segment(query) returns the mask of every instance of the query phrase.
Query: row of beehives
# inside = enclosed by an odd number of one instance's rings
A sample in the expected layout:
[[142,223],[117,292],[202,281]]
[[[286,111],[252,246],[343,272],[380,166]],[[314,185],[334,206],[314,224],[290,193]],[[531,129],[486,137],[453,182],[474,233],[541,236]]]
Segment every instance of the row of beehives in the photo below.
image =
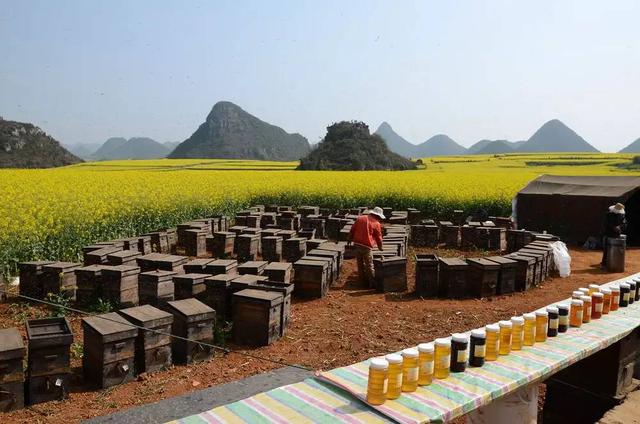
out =
[[501,256],[462,259],[458,258],[440,258],[432,254],[416,255],[415,285],[417,294],[422,297],[434,297],[458,299],[473,297],[479,298],[512,293],[516,291],[524,291],[540,284],[547,279],[554,268],[553,251],[549,245],[553,240],[542,238],[533,241],[517,251]]

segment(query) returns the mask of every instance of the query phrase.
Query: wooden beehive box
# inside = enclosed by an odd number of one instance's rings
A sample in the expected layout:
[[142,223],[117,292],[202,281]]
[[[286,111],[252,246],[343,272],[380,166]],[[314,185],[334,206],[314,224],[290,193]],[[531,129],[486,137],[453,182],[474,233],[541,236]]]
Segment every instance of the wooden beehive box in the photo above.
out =
[[296,232],[295,230],[291,230],[283,229],[279,231],[278,236],[283,238],[283,244],[285,240],[296,237]]
[[[278,234],[281,230],[277,228],[263,228],[260,234],[262,240],[266,237],[273,237],[278,235]],[[272,225],[270,224],[265,224],[268,225]]]
[[535,268],[534,277],[532,282],[534,286],[540,285],[544,280],[544,253],[540,252],[536,252],[526,251],[523,249],[521,249],[516,252],[519,256],[524,257],[530,257],[535,259]]
[[516,261],[502,256],[493,256],[485,258],[500,265],[500,267],[496,289],[496,294],[509,294],[515,292],[515,285],[517,269],[518,265]]
[[166,254],[170,253],[168,236],[165,231],[157,231],[146,234],[150,237],[150,252],[144,254],[153,253],[162,253]]
[[284,336],[285,332],[289,325],[291,317],[291,300],[294,287],[294,283],[285,283],[274,281],[261,281],[251,289],[270,291],[279,293],[283,296],[283,300],[281,312],[280,329],[280,337]]
[[464,250],[471,250],[479,247],[478,232],[478,227],[474,226],[465,225],[460,227],[461,249]]
[[283,258],[285,261],[293,263],[300,259],[300,258],[306,254],[306,238],[296,237],[284,240],[283,245]]
[[260,281],[267,281],[269,277],[263,276],[259,276],[251,274],[243,274],[245,275],[236,276],[231,282],[231,289],[232,293],[251,287],[255,285]]
[[17,328],[0,329],[0,412],[8,412],[19,409],[24,408],[24,381],[23,362],[25,355],[25,347],[21,335]]
[[250,261],[240,264],[237,269],[240,275],[248,274],[257,275],[262,275],[268,263],[267,261]]
[[236,235],[234,247],[234,254],[237,250],[238,236],[242,234],[244,229],[249,228],[245,225],[235,225],[229,228],[229,232],[231,232],[235,234]]
[[536,258],[532,257],[519,256],[517,252],[502,256],[504,257],[516,261],[517,265],[516,269],[515,286],[515,291],[525,291],[530,289],[534,285],[535,273]]
[[260,222],[260,227],[264,229],[265,228],[270,225],[275,225],[276,223],[276,217],[277,213],[275,211],[271,212],[266,212],[262,214]]
[[66,318],[45,318],[43,319],[28,320],[26,324],[28,353],[25,393],[26,403],[30,405],[55,400],[61,400],[66,397],[69,391],[70,365],[70,346],[73,342],[73,336],[70,325]]
[[268,279],[268,281],[272,281],[286,283],[290,283],[291,281],[292,264],[287,262],[271,262],[265,267],[263,275],[265,275]]
[[332,264],[333,280],[335,281],[339,278],[340,272],[340,253],[336,251],[325,250],[318,248],[314,249],[307,252],[307,256],[322,257],[329,258],[333,259]]
[[43,267],[54,263],[54,261],[32,261],[30,262],[22,262],[18,264],[20,281],[19,286],[19,294],[25,296],[37,299],[40,299],[44,297],[45,293],[43,293]]
[[547,279],[552,271],[553,257],[553,249],[548,246],[541,246],[529,244],[519,250],[523,253],[528,253],[535,254],[533,253],[541,254],[542,260],[542,265],[543,281]]
[[336,242],[328,242],[318,246],[317,250],[329,251],[338,253],[338,268],[340,271],[344,259],[344,255],[346,246],[346,243]]
[[195,259],[191,260],[183,265],[184,272],[187,274],[193,273],[200,274],[206,274],[205,270],[207,265],[213,262],[215,259],[205,258]]
[[205,287],[204,280],[210,276],[209,274],[193,273],[188,274],[182,274],[173,276],[174,288],[174,296],[175,300],[178,300],[190,298],[196,298],[200,299],[204,297]]
[[177,245],[181,247],[186,247],[186,241],[185,237],[188,230],[198,230],[202,231],[206,233],[210,233],[211,229],[210,225],[205,222],[192,221],[180,224],[179,224],[176,231],[177,235]]
[[134,359],[135,353],[135,341],[138,334],[138,329],[131,325],[124,317],[114,312],[83,318],[82,325],[84,337],[83,361],[83,374],[85,379],[100,388],[106,388],[133,380],[135,373]]
[[238,264],[237,260],[233,259],[219,259],[211,262],[205,266],[204,273],[212,275],[226,274],[227,275],[234,275],[234,276],[238,274]]
[[334,274],[335,276],[334,267],[334,259],[329,257],[323,256],[306,255],[301,258],[301,260],[312,261],[318,261],[326,263],[328,268],[327,277],[327,283],[330,287],[334,280]]
[[183,265],[190,259],[186,257],[178,255],[165,255],[165,256],[155,261],[159,270],[172,271],[178,273],[184,273]]
[[469,293],[467,285],[467,273],[469,266],[465,261],[457,258],[439,258],[439,297],[458,299],[468,297]]
[[407,290],[406,262],[406,258],[404,257],[395,256],[386,258],[374,259],[375,279],[376,289],[381,292],[402,292]]
[[101,296],[102,286],[101,276],[102,276],[103,265],[89,265],[75,270],[76,278],[76,302],[81,305],[92,305]]
[[277,218],[277,223],[282,230],[291,231],[295,231],[295,218],[281,215]]
[[328,290],[328,278],[329,268],[326,262],[299,260],[293,264],[294,274],[294,292],[296,296],[307,298],[320,298],[325,296]]
[[504,228],[496,227],[490,227],[486,229],[488,234],[488,238],[487,249],[490,250],[498,250],[502,251],[506,249],[506,231]]
[[172,334],[188,339],[190,341],[174,338],[172,340],[172,356],[175,363],[179,363],[186,364],[206,359],[214,353],[213,348],[196,342],[202,342],[211,345],[214,343],[214,331],[216,320],[216,312],[210,307],[196,299],[184,299],[168,302],[166,310],[172,314],[174,318],[172,326]]
[[128,307],[137,305],[139,300],[139,280],[140,268],[132,265],[120,265],[116,266],[104,266],[101,273],[101,297],[114,303],[119,307]]
[[[145,328],[139,329],[135,342],[135,369],[137,373],[158,371],[167,368],[172,364],[171,347],[171,334],[173,319],[173,315],[150,305],[143,305],[136,307],[124,309],[117,312],[121,315],[128,321],[139,327]],[[144,329],[155,330],[156,331],[148,331]]]
[[221,322],[230,321],[232,317],[232,300],[231,281],[238,276],[235,275],[219,274],[218,275],[210,276],[204,280],[205,288],[205,294],[203,300],[201,301],[216,311],[217,319]]
[[252,234],[241,234],[236,238],[237,250],[237,254],[238,260],[243,261],[252,261],[257,258],[259,246],[260,236]]
[[146,272],[139,274],[139,301],[140,305],[147,304],[163,309],[167,302],[174,300],[174,288],[173,277],[178,274],[172,271],[157,270]]
[[246,289],[233,294],[233,336],[234,342],[243,345],[250,345],[265,346],[270,344],[280,338],[281,331],[280,328],[282,316],[283,297],[281,293],[269,291],[250,289]]
[[236,233],[232,232],[221,232],[223,231],[214,233],[210,243],[206,248],[211,252],[212,256],[219,258],[224,258],[230,256],[234,253],[234,249],[236,236]]
[[184,245],[186,255],[192,257],[203,257],[207,256],[206,241],[207,234],[204,230],[198,229],[189,229],[184,231]]
[[82,263],[62,262],[56,262],[54,263],[43,266],[42,284],[43,294],[45,297],[48,293],[61,294],[72,300],[75,300],[76,279],[75,270],[82,267]]
[[434,254],[417,254],[416,257],[415,285],[415,289],[418,296],[426,298],[438,297],[439,273],[439,262],[438,257]]
[[308,229],[310,228],[304,229],[305,228],[298,230],[298,237],[307,239],[307,240],[315,238],[316,233],[315,229]]
[[246,215],[245,224],[246,226],[252,228],[258,228],[260,227],[261,219],[261,214],[252,214],[247,216]]
[[307,249],[307,251],[316,249],[321,245],[328,242],[328,240],[327,239],[313,238],[306,241]]
[[141,256],[136,258],[136,262],[142,273],[143,272],[154,271],[158,269],[157,261],[170,255],[160,253],[153,253]]
[[279,262],[282,258],[282,251],[283,241],[282,237],[276,236],[267,236],[262,238],[262,258],[267,261],[272,262]]
[[318,215],[319,213],[319,207],[317,206],[301,206],[297,208],[297,212],[301,215],[305,217],[309,216],[310,215]]
[[108,264],[108,255],[119,251],[124,250],[122,248],[110,246],[107,246],[100,249],[88,251],[83,254],[83,262],[85,266],[96,264]]
[[460,227],[451,225],[446,225],[444,226],[440,226],[440,232],[441,240],[445,245],[446,247],[451,248],[457,249],[460,245]]
[[495,262],[482,258],[468,258],[467,263],[469,264],[467,285],[472,296],[479,298],[486,297],[490,297],[495,295],[498,282],[498,277],[500,269],[500,265]]
[[137,250],[121,250],[123,251],[114,252],[107,255],[107,260],[110,265],[136,265],[136,258],[137,258],[143,255]]

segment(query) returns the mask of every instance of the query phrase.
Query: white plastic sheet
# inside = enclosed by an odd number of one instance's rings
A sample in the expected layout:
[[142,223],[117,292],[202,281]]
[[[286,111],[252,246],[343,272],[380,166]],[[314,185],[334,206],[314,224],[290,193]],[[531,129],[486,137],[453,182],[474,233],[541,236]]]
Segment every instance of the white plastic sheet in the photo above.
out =
[[568,251],[566,244],[560,241],[555,242],[550,244],[550,245],[553,250],[554,261],[556,268],[559,272],[560,277],[564,278],[569,276],[571,273],[571,257]]
[[467,415],[467,424],[533,424],[537,423],[538,405],[538,385],[535,384],[519,390],[509,395],[481,408],[475,410]]

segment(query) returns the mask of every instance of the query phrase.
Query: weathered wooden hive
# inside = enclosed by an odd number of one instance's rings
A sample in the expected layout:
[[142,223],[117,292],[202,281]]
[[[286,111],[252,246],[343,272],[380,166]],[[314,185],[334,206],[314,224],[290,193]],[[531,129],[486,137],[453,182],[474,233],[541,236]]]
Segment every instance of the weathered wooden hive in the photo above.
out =
[[381,292],[402,292],[407,290],[406,261],[405,257],[396,256],[387,258],[374,259],[375,281],[376,289]]
[[256,259],[258,254],[260,237],[259,235],[251,234],[241,234],[236,238],[237,244],[237,256],[240,261],[252,261]]
[[237,271],[238,264],[237,260],[233,259],[219,259],[209,263],[205,267],[204,273],[212,275],[226,274],[227,275],[238,275],[238,269]]
[[325,250],[318,248],[307,251],[307,255],[317,257],[324,257],[332,259],[332,264],[333,280],[335,281],[339,278],[340,272],[340,252],[336,251]]
[[75,270],[82,267],[82,263],[62,262],[56,262],[54,263],[43,266],[42,283],[43,295],[46,297],[48,293],[57,294],[61,294],[72,300],[75,300],[76,280]]
[[267,261],[249,261],[243,263],[238,266],[238,273],[241,275],[247,274],[258,275],[262,275],[268,263]]
[[211,356],[214,352],[213,348],[208,345],[213,345],[214,341],[214,331],[216,320],[216,312],[210,307],[196,299],[184,299],[166,303],[166,310],[173,315],[172,334],[182,338],[172,338],[172,356],[175,363],[186,364],[203,360]]
[[174,288],[173,277],[178,274],[172,271],[157,270],[146,272],[139,274],[139,301],[140,305],[147,304],[163,309],[167,302],[174,300]]
[[535,259],[535,268],[534,277],[532,281],[532,285],[536,286],[540,285],[544,280],[544,272],[545,264],[544,253],[540,252],[532,252],[521,249],[516,252],[520,257],[527,257]]
[[334,259],[329,257],[323,256],[305,255],[299,260],[310,261],[316,261],[326,263],[327,267],[327,285],[330,286],[334,281]]
[[175,300],[179,300],[183,299],[192,298],[202,299],[205,295],[205,288],[204,280],[212,275],[201,273],[190,273],[188,274],[182,274],[173,276],[174,290],[174,296]]
[[439,272],[439,261],[437,256],[433,254],[416,254],[415,289],[419,297],[432,298],[438,296]]
[[283,257],[285,261],[293,263],[300,259],[300,258],[306,254],[306,239],[299,237],[295,237],[284,240],[283,245]]
[[236,233],[232,232],[224,232],[220,231],[213,234],[210,244],[211,245],[207,245],[207,250],[210,251],[213,256],[219,258],[224,258],[230,256],[234,253],[234,248],[236,236]]
[[136,265],[136,258],[137,258],[143,255],[137,250],[122,250],[120,251],[114,252],[107,255],[107,260],[110,265]]
[[8,412],[19,409],[24,408],[24,379],[23,362],[25,358],[25,347],[21,335],[17,328],[0,329],[0,412]]
[[263,346],[268,345],[280,338],[281,330],[280,328],[282,316],[283,298],[282,294],[277,292],[252,289],[246,289],[233,294],[233,336],[234,342],[243,345],[252,345]]
[[187,274],[194,273],[198,274],[205,273],[206,266],[210,263],[214,261],[214,259],[208,258],[200,258],[191,260],[183,265],[184,272]]
[[156,260],[157,269],[159,270],[172,271],[178,273],[184,273],[183,265],[189,260],[187,257],[178,255],[165,255],[165,256]]
[[135,341],[138,334],[138,329],[131,325],[124,317],[114,312],[83,318],[82,325],[84,337],[83,361],[83,374],[86,380],[91,382],[99,388],[106,388],[133,380],[135,373],[134,359],[135,353]]
[[515,291],[515,285],[517,269],[518,265],[516,261],[502,256],[492,256],[484,258],[500,265],[500,267],[496,289],[496,294],[500,295],[512,293]]
[[272,262],[278,262],[282,260],[282,255],[283,241],[282,237],[278,236],[267,236],[262,238],[262,258],[267,261]]
[[26,402],[30,405],[55,400],[61,400],[66,397],[69,391],[70,369],[70,346],[73,342],[73,336],[70,325],[66,318],[46,318],[42,319],[28,320],[26,324],[28,353],[25,393]]
[[439,283],[438,288],[440,297],[458,299],[468,297],[469,293],[467,286],[467,274],[469,266],[465,261],[457,258],[439,258]]
[[328,290],[328,278],[329,268],[326,262],[303,260],[299,260],[293,263],[294,275],[294,292],[296,296],[307,298],[320,298],[325,296]]
[[439,229],[440,235],[440,241],[444,243],[446,247],[451,248],[458,248],[460,244],[460,227],[452,225],[441,225]]
[[515,286],[515,291],[525,291],[530,289],[534,285],[535,275],[535,267],[537,261],[535,257],[527,257],[520,255],[516,251],[502,257],[513,260],[517,263],[516,269]]
[[90,250],[83,252],[83,262],[85,266],[95,264],[108,264],[108,255],[120,251],[124,249],[112,246],[104,246],[103,248]]
[[149,233],[145,235],[150,237],[150,252],[144,254],[153,253],[163,253],[167,254],[170,253],[168,235],[165,231],[157,231]]
[[[124,309],[117,312],[134,325],[145,328],[139,329],[135,342],[135,368],[137,373],[158,371],[167,368],[172,364],[171,347],[171,334],[173,319],[173,315],[150,305],[143,305],[136,307]],[[144,329],[153,330],[148,331]]]
[[143,272],[154,271],[158,269],[158,261],[163,258],[170,256],[171,255],[160,253],[152,253],[150,254],[141,256],[136,258],[136,262],[142,273]]
[[139,285],[138,276],[140,273],[140,268],[133,265],[119,265],[117,266],[103,266],[101,274],[100,296],[105,300],[109,300],[119,307],[128,307],[138,305],[139,297],[138,289]]
[[44,297],[43,290],[43,267],[54,263],[54,261],[32,261],[30,262],[22,262],[18,264],[20,281],[19,288],[19,294],[33,298],[40,299]]
[[207,256],[207,252],[206,243],[207,232],[201,229],[189,229],[184,231],[183,235],[184,243],[184,247],[186,256],[195,257],[203,257]]
[[216,311],[217,319],[220,322],[230,321],[232,317],[232,298],[231,281],[238,276],[236,275],[218,274],[219,275],[209,276],[204,280],[205,290],[204,299],[201,301]]
[[271,262],[265,267],[263,275],[267,276],[269,281],[287,283],[291,283],[292,264],[287,262]]
[[467,262],[469,265],[467,283],[471,295],[478,298],[495,296],[500,268],[500,264],[497,263],[484,258],[468,258]]

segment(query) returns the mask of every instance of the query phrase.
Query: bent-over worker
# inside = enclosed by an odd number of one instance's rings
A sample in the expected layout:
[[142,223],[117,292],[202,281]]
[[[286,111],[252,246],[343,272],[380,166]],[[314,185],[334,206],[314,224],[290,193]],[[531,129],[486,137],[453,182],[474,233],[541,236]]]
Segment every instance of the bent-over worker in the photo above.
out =
[[364,283],[370,288],[374,288],[374,271],[372,249],[377,246],[381,251],[383,246],[382,241],[382,230],[381,221],[385,219],[383,211],[380,207],[376,207],[357,218],[349,233],[348,242],[354,244],[357,261],[358,273],[360,281]]
[[625,217],[625,209],[624,205],[620,203],[616,203],[615,205],[610,206],[608,211],[605,215],[604,234],[602,241],[603,253],[601,265],[603,268],[607,266],[607,254],[608,240],[611,238],[617,238],[624,233],[626,224]]

